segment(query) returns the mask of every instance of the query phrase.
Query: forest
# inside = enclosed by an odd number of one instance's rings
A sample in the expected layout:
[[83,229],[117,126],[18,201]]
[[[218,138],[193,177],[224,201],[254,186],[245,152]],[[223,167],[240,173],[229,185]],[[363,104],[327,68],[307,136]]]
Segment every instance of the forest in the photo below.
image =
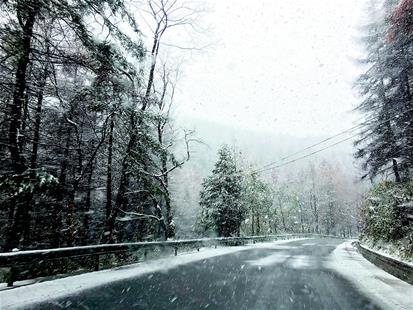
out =
[[[310,232],[347,237],[360,235],[371,241],[400,242],[409,252],[413,251],[413,232],[404,210],[411,208],[412,191],[411,174],[413,163],[413,103],[412,98],[413,0],[372,2],[368,10],[369,22],[359,31],[365,57],[357,62],[363,72],[354,84],[361,100],[355,111],[363,116],[363,120],[353,128],[358,130],[354,154],[361,176],[357,181],[349,175],[346,167],[333,158],[317,157],[300,165],[264,166],[234,144],[220,145],[208,164],[203,164],[195,150],[202,148],[203,140],[192,128],[175,127],[173,112],[180,71],[174,63],[168,63],[163,38],[172,29],[194,29],[202,10],[180,1],[154,0],[143,1],[53,0],[10,0],[0,2],[0,222],[0,246],[2,250],[54,248],[96,244],[170,239],[182,237],[256,235],[301,232]],[[149,31],[143,32],[140,25],[150,23]]]
[[[169,68],[167,63],[158,58],[163,35],[171,28],[190,24],[195,11],[175,2],[153,1],[139,4],[153,25],[150,46],[144,46],[141,33],[135,15],[123,1],[18,1],[1,1],[1,82],[0,86],[1,124],[1,159],[0,196],[2,221],[1,240],[3,250],[8,251],[14,248],[38,248],[70,246],[144,239],[148,236],[167,238],[174,236],[174,229],[168,181],[169,174],[189,160],[191,144],[196,140],[191,130],[173,131],[169,115],[173,103],[177,71]],[[174,156],[173,149],[176,141],[181,141],[187,148],[183,156]]]

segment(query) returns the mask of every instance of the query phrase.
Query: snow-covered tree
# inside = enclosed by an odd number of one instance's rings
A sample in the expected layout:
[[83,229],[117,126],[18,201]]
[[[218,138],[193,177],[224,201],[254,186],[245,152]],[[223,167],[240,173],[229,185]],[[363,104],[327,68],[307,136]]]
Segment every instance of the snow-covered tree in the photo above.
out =
[[218,159],[212,172],[212,175],[206,178],[203,183],[203,187],[200,194],[200,204],[202,208],[200,222],[205,231],[214,231],[217,235],[226,237],[231,236],[235,236],[240,234],[240,226],[246,215],[246,208],[242,198],[242,175],[236,164],[233,153],[228,146],[223,146],[218,153]]
[[[136,1],[133,13],[131,3],[127,1],[76,0],[72,1],[28,0],[0,1],[0,219],[6,224],[0,227],[0,247],[7,251],[16,247],[24,248],[54,247],[163,238],[174,236],[174,222],[168,182],[173,172],[189,159],[189,149],[181,156],[174,156],[174,147],[182,136],[177,134],[171,137],[169,109],[175,86],[167,85],[167,91],[162,91],[166,84],[162,74],[158,74],[160,61],[155,59],[162,50],[159,32],[153,33],[154,40],[147,51],[137,22],[138,16],[144,14],[148,5],[153,7],[162,34],[172,26],[189,25],[190,19],[183,19],[188,14],[193,17],[188,6],[179,0],[169,4],[162,1]],[[182,140],[188,146],[190,142],[190,131],[184,131]],[[177,16],[173,14],[179,14],[181,23],[171,23]]]
[[246,230],[252,235],[257,235],[265,233],[276,233],[278,223],[277,216],[277,211],[274,204],[273,196],[274,196],[269,185],[265,181],[260,178],[258,174],[253,171],[245,174],[243,185],[243,201],[248,211],[248,215],[246,221]]
[[361,62],[366,69],[357,82],[363,100],[357,108],[366,116],[361,133],[360,139],[355,144],[358,149],[356,153],[356,158],[363,159],[363,167],[368,177],[373,178],[391,169],[397,182],[409,177],[412,166],[413,134],[413,110],[411,90],[412,77],[410,64],[412,43],[410,31],[404,14],[408,1],[401,1],[400,5],[396,6],[400,1],[388,0],[381,4],[373,3],[369,9],[370,21],[364,28],[364,34],[362,41],[366,50],[366,57]]
[[356,143],[358,150],[355,157],[363,159],[363,167],[366,171],[366,175],[374,182],[377,176],[387,178],[387,171],[392,171],[395,182],[378,182],[367,195],[362,205],[361,212],[363,224],[362,235],[367,239],[375,241],[379,239],[389,242],[405,239],[406,243],[399,248],[412,249],[411,233],[406,215],[401,214],[398,205],[404,203],[411,203],[411,178],[413,166],[413,99],[412,95],[413,77],[411,60],[413,56],[413,22],[412,18],[413,0],[387,0],[382,3],[374,5],[369,11],[371,22],[365,29],[365,35],[364,42],[366,50],[366,57],[363,63],[366,67],[366,71],[360,78],[358,82],[363,99],[358,109],[365,114],[367,119],[364,124],[360,139]]

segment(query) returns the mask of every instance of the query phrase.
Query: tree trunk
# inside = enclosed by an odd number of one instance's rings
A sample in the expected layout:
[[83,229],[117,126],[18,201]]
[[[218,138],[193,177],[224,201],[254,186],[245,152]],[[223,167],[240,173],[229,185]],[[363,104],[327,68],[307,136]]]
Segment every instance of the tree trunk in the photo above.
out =
[[67,177],[67,171],[69,163],[69,157],[71,142],[71,129],[69,126],[67,133],[64,154],[63,159],[61,163],[59,178],[59,184],[58,189],[56,193],[56,202],[52,210],[52,219],[53,217],[52,226],[52,247],[60,247],[61,243],[62,215],[64,205],[67,205],[66,201],[67,195],[67,183],[66,185]]
[[[165,204],[166,218],[166,225],[165,237],[166,239],[175,237],[175,229],[173,223],[173,217],[169,187],[169,177],[167,172],[168,170],[167,164],[168,162],[167,156],[164,152],[161,155],[161,167],[163,186],[163,199]],[[159,144],[163,146],[163,133],[164,135],[162,124],[158,123],[157,127],[158,135],[158,140]]]
[[[35,114],[35,119],[33,137],[32,152],[30,158],[30,178],[31,182],[35,182],[37,173],[36,171],[37,167],[38,149],[39,148],[40,136],[41,116],[44,94],[44,90],[46,82],[48,71],[48,67],[47,62],[40,78],[38,94],[37,95],[37,102]],[[24,208],[23,221],[25,222],[23,234],[23,239],[22,244],[27,247],[30,243],[31,236],[30,232],[31,226],[31,215],[32,207],[34,203],[33,198],[33,193],[28,198],[26,207]]]
[[[404,88],[406,103],[407,101],[407,107],[406,107],[409,112],[406,113],[408,124],[407,128],[407,132],[405,135],[408,141],[408,145],[410,146],[410,153],[406,154],[409,159],[413,164],[413,153],[412,149],[413,145],[413,112],[412,110],[413,106],[412,99],[412,95],[410,87],[410,82],[408,72],[404,71],[403,77],[405,89]],[[405,51],[402,52],[405,53]]]
[[300,208],[300,219],[301,229],[301,233],[304,233],[304,224],[303,217],[302,212],[303,214],[301,207]]
[[251,217],[251,235],[253,236],[255,233],[255,224],[254,219],[254,215],[252,212]]
[[311,174],[312,186],[312,190],[310,196],[310,202],[312,209],[315,223],[314,232],[318,234],[320,233],[319,228],[319,213],[317,203],[316,191],[315,186],[315,176],[314,167],[315,166],[311,165]]
[[48,71],[48,66],[46,64],[40,81],[35,114],[35,122],[34,127],[33,140],[32,151],[30,161],[30,167],[32,175],[35,174],[35,170],[37,169],[37,163],[38,151],[40,139],[40,134],[41,118],[43,102],[44,94],[44,88],[45,88]]
[[11,119],[9,127],[9,149],[12,163],[12,167],[14,174],[21,174],[25,169],[24,159],[20,147],[19,138],[22,120],[22,109],[24,105],[26,86],[26,73],[30,60],[29,56],[31,48],[31,42],[33,34],[33,29],[36,17],[37,9],[33,8],[28,12],[26,22],[23,27],[23,37],[21,42],[20,53],[17,62],[17,68],[15,76],[15,85],[10,113]]
[[94,170],[93,169],[93,165],[92,165],[88,174],[87,185],[87,191],[83,217],[83,231],[81,243],[83,245],[87,245],[89,241],[90,220],[90,214],[89,214],[91,206],[91,196],[92,186],[93,174]]
[[175,228],[173,224],[173,216],[171,202],[169,190],[165,194],[165,203],[166,211],[167,225],[166,223],[167,231],[166,238],[171,238],[175,237]]
[[319,217],[317,203],[317,199],[314,193],[315,192],[311,193],[311,204],[312,210],[314,217],[315,226],[314,228],[314,232],[318,234],[319,232]]
[[279,200],[279,204],[281,217],[283,226],[284,232],[287,232],[287,228],[286,226],[284,213],[282,207],[282,205],[280,199]]
[[[22,153],[23,152],[27,136],[26,128],[27,126],[27,121],[29,113],[29,103],[30,97],[29,95],[30,89],[28,85],[26,85],[24,97],[24,104],[22,108],[22,113],[21,126],[19,142],[19,151],[20,149]],[[29,62],[26,75],[31,76],[31,67]]]
[[[26,80],[26,72],[31,58],[29,58],[33,33],[33,29],[36,17],[37,9],[32,7],[27,13],[27,19],[22,29],[23,35],[21,41],[20,52],[17,61],[17,66],[15,76],[15,83],[12,102],[10,109],[10,119],[8,139],[9,141],[9,149],[11,161],[12,174],[18,188],[23,179],[21,175],[26,169],[20,141],[20,133],[22,122],[22,111],[25,104]],[[9,213],[9,221],[4,249],[7,251],[19,246],[20,241],[24,228],[23,215],[25,206],[23,202],[27,197],[17,197],[10,202]],[[18,12],[19,16],[23,12]]]
[[106,221],[104,230],[101,242],[105,243],[109,243],[113,242],[114,238],[113,234],[115,226],[116,219],[119,211],[126,202],[126,195],[127,189],[129,185],[129,178],[130,158],[131,152],[137,141],[137,137],[136,133],[132,133],[127,146],[126,150],[125,155],[122,162],[121,175],[117,196],[116,197],[115,206],[111,209],[110,214]]
[[257,230],[256,228],[257,232],[257,235],[260,235],[261,234],[260,219],[259,215],[256,215]]
[[109,131],[108,155],[107,168],[106,192],[106,219],[109,219],[112,208],[112,168],[113,146],[113,140],[114,118],[114,113],[111,117]]
[[149,99],[154,80],[154,75],[156,67],[156,63],[159,51],[159,44],[160,44],[158,35],[156,34],[155,34],[152,47],[151,53],[151,57],[152,57],[147,86],[144,99],[143,106],[143,110],[145,110],[146,109],[149,102]]
[[393,159],[392,162],[392,166],[395,177],[395,181],[396,183],[400,183],[401,181],[401,179],[399,171],[398,164],[396,159]]

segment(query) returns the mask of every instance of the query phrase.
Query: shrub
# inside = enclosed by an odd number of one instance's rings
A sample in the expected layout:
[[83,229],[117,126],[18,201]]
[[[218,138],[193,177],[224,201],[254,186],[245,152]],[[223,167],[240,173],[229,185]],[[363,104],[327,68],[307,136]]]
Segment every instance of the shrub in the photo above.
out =
[[362,231],[361,240],[370,240],[374,243],[381,241],[397,244],[396,243],[407,245],[406,251],[411,252],[413,246],[412,242],[413,230],[408,220],[403,213],[400,207],[403,204],[407,204],[413,202],[413,182],[397,183],[384,181],[375,185],[367,194],[360,210],[362,223]]

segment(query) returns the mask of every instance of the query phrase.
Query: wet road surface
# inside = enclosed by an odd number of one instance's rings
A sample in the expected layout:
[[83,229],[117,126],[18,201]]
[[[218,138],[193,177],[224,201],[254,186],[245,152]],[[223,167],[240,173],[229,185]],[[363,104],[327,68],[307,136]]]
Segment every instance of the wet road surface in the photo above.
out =
[[359,292],[346,280],[339,275],[325,267],[328,256],[342,240],[332,239],[308,239],[293,241],[279,245],[275,244],[266,248],[258,248],[215,257],[176,267],[165,272],[153,273],[123,281],[113,283],[85,291],[79,294],[37,305],[30,309],[227,309],[380,309]]

